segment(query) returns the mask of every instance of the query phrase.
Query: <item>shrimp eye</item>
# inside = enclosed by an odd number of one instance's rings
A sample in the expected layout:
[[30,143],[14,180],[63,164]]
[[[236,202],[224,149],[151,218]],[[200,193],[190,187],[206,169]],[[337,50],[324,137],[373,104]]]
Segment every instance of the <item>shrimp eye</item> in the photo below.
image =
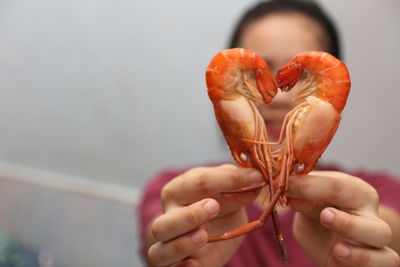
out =
[[240,154],[240,159],[243,161],[247,161],[248,159],[248,158],[247,154],[246,154],[242,152]]
[[305,167],[304,163],[298,163],[297,165],[296,163],[295,169],[295,173],[298,173],[304,171]]

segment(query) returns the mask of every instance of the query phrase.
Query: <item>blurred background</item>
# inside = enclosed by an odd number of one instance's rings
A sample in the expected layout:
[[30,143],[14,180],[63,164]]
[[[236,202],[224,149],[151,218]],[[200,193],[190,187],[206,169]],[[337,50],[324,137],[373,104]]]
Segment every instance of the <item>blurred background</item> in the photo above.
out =
[[[17,239],[40,254],[47,266],[140,266],[137,250],[135,209],[143,186],[158,170],[168,167],[180,167],[230,159],[225,142],[221,140],[205,87],[204,74],[209,61],[216,52],[226,47],[233,25],[244,10],[257,1],[244,0],[162,1],[114,0],[1,0],[0,5],[0,186],[0,231]],[[337,22],[343,40],[344,56],[352,77],[352,88],[341,126],[322,159],[332,162],[340,161],[347,168],[383,170],[400,177],[400,166],[398,158],[400,121],[398,107],[400,76],[400,53],[398,49],[400,41],[400,2],[396,0],[376,1],[325,1],[318,1]]]

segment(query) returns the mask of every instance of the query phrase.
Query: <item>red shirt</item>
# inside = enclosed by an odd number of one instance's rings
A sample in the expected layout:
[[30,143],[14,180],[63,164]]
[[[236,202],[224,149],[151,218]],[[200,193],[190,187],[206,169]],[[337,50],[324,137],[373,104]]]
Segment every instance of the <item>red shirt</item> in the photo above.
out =
[[[267,224],[256,231],[249,233],[237,252],[225,266],[230,267],[234,267],[245,266],[249,267],[266,266],[282,267],[301,266],[316,266],[309,258],[295,240],[292,231],[293,220],[295,212],[291,211],[287,213],[279,216],[281,226],[281,230],[284,238],[288,253],[289,260],[287,264],[283,264],[280,257],[273,230],[272,221],[268,220]],[[140,203],[139,212],[141,237],[143,242],[144,232],[148,223],[156,216],[162,213],[160,194],[162,187],[169,181],[175,177],[183,173],[186,169],[176,170],[164,170],[151,179],[146,187]],[[343,171],[345,172],[362,179],[371,184],[378,192],[380,196],[380,203],[390,207],[400,212],[400,181],[386,174],[381,172],[370,173],[372,172],[360,171],[353,172]],[[246,206],[247,211],[250,221],[257,219],[261,216],[262,211],[251,204]],[[342,171],[338,167],[332,166],[325,166],[319,169]]]

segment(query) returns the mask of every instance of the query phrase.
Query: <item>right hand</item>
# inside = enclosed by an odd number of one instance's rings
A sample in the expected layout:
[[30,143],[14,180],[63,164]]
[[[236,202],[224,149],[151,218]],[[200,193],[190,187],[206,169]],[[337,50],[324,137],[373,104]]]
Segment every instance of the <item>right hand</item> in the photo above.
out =
[[204,167],[194,168],[175,178],[165,185],[161,193],[162,204],[164,213],[152,221],[151,230],[157,242],[152,245],[148,252],[148,258],[151,263],[157,266],[222,266],[228,262],[244,240],[244,236],[220,242],[207,243],[207,237],[219,234],[247,223],[248,219],[244,205],[254,201],[260,190],[237,194],[219,194],[223,192],[227,192],[254,185],[262,184],[263,179],[261,173],[255,169],[243,168],[227,164],[215,167]]

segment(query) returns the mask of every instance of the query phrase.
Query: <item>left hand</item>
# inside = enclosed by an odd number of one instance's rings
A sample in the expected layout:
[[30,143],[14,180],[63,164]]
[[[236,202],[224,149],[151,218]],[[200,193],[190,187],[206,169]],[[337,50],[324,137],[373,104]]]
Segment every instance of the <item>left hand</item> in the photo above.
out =
[[344,173],[319,171],[304,175],[297,175],[289,177],[289,185],[287,193],[291,207],[297,211],[294,221],[293,230],[296,239],[300,245],[317,265],[326,267],[353,266],[375,266],[398,267],[400,260],[399,255],[388,246],[392,236],[392,232],[388,224],[378,216],[379,197],[375,189],[364,181],[358,178]]

